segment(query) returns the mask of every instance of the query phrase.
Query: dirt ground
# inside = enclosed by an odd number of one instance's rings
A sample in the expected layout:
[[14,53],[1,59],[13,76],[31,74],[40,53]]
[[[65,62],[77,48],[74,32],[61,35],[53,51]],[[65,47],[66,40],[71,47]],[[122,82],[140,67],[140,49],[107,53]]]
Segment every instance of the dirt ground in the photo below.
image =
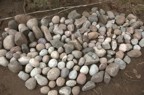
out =
[[[79,95],[144,95],[144,56],[141,57],[133,59],[132,58],[132,62],[127,66],[125,70],[119,72],[119,74],[114,78],[113,78],[111,82],[107,85],[103,83],[97,85],[95,89],[85,92],[83,92]],[[11,73],[8,69],[0,66],[0,95],[41,95],[39,91],[39,87],[32,91],[27,90],[25,86],[24,87],[24,82],[18,78],[16,74]],[[107,10],[112,10],[120,12],[129,13],[133,13],[137,15],[143,22],[144,20],[144,1],[142,0],[111,0],[112,2],[100,5],[99,6]],[[28,5],[26,2],[25,4],[23,0],[0,0],[0,18],[8,17],[9,16],[13,16],[17,14],[24,13],[24,6],[27,12],[32,11],[39,10],[34,7],[32,8],[29,8],[29,4],[33,3],[31,2],[30,1]],[[62,2],[58,5],[54,5],[56,6],[60,6],[65,5],[63,6],[72,5],[82,4],[78,1],[80,0],[74,0],[71,2],[69,2],[73,0],[58,0],[56,1]],[[7,21],[0,21],[0,32],[2,32],[3,28],[6,27],[7,23]],[[83,0],[83,4],[93,3],[99,1],[97,0]],[[49,3],[47,3],[51,5],[51,7],[46,7],[44,8],[40,6],[40,8],[38,9],[52,8],[53,6]],[[143,56],[144,54],[144,49],[142,49],[142,50]],[[82,8],[85,9],[87,8]],[[29,0],[31,1],[33,0]]]

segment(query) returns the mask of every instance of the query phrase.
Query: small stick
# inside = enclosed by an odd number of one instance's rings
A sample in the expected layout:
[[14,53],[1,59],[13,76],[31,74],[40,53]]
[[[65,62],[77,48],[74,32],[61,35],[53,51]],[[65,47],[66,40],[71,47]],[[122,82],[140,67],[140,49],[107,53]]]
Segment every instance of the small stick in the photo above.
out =
[[[94,3],[84,5],[72,6],[62,7],[56,8],[49,10],[36,11],[24,14],[27,15],[29,15],[41,13],[54,11],[61,10],[63,10],[57,13],[57,14],[61,13],[74,8],[86,7],[99,4],[103,3],[108,2],[107,0],[105,1]],[[0,21],[3,20],[8,20],[14,18],[14,16],[12,17],[1,18]],[[25,9],[24,7],[24,12],[26,12]],[[53,13],[53,15],[54,15],[54,14]],[[50,16],[51,16],[51,15],[50,14]]]

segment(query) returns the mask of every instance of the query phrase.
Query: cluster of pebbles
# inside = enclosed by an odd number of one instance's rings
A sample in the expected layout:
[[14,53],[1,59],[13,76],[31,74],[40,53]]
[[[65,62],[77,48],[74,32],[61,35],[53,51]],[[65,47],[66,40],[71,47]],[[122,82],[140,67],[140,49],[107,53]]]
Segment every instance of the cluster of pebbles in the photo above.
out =
[[141,48],[144,47],[144,29],[143,22],[138,19],[137,17],[132,14],[127,15],[116,13],[118,12],[106,11],[93,7],[90,12],[85,11],[80,15],[75,9],[69,13],[67,17],[63,17],[55,16],[50,20],[46,18],[43,18],[40,20],[27,15],[16,15],[14,20],[9,21],[7,27],[2,34],[0,45],[0,65],[6,67],[14,73],[17,73],[19,78],[25,81],[25,85],[27,89],[31,90],[35,89],[37,85],[41,86],[40,91],[42,94],[51,95],[79,95],[80,91],[86,91],[95,88],[97,83],[104,82],[107,84],[110,82],[111,78],[116,76],[120,70],[125,69],[127,64],[131,63],[131,58],[138,57],[142,55]]

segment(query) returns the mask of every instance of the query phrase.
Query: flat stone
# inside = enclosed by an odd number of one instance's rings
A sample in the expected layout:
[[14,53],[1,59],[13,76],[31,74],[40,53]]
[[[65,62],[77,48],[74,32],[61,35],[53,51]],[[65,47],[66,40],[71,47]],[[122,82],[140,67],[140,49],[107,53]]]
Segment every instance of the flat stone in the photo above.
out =
[[106,71],[109,75],[113,77],[117,75],[120,67],[118,66],[120,65],[113,63],[111,63],[107,66]]
[[85,53],[84,57],[86,61],[85,60],[85,65],[90,65],[98,62],[99,61],[99,57],[94,53],[92,52],[90,52],[86,54]]
[[15,38],[14,41],[15,39],[15,44],[19,46],[21,46],[23,44],[27,44],[28,43],[27,39],[24,34],[20,33],[22,32],[18,32],[15,34]]
[[68,18],[71,19],[75,19],[80,17],[81,15],[75,10],[71,11],[68,15]]
[[24,81],[25,81],[30,77],[29,74],[25,73],[24,71],[20,71],[18,74],[18,77]]
[[130,57],[135,57],[136,58],[141,56],[142,54],[140,50],[132,50],[130,51],[126,54]]
[[29,78],[25,83],[25,87],[26,85],[27,89],[32,90],[36,87],[36,79],[34,78]]
[[90,32],[88,33],[88,37],[91,41],[91,39],[96,39],[98,37],[99,33],[95,32]]
[[21,64],[16,61],[13,61],[8,64],[8,69],[14,73],[17,73],[22,70],[22,68]]
[[103,80],[104,75],[104,71],[101,71],[97,73],[92,76],[91,81],[95,82],[96,83],[102,82]]
[[92,22],[97,22],[98,20],[97,15],[89,15],[88,18],[89,21]]
[[122,69],[122,70],[126,68],[126,64],[122,59],[118,58],[116,58],[114,62],[114,63],[119,65],[120,69]]
[[36,39],[43,38],[43,34],[39,27],[37,26],[33,26],[32,29]]
[[94,86],[96,86],[94,82],[90,81],[89,81],[82,87],[82,91],[87,91],[92,89],[96,87]]
[[106,72],[105,72],[104,77],[104,81],[106,84],[110,84],[109,83],[111,79],[110,75]]
[[53,47],[58,48],[63,46],[64,44],[64,43],[57,39],[53,39],[55,40],[51,40],[50,43],[51,43]]
[[51,33],[50,32],[46,26],[41,26],[41,30],[42,30],[47,41],[51,41],[52,37]]
[[130,64],[131,60],[132,59],[128,56],[125,56],[123,60],[128,64]]

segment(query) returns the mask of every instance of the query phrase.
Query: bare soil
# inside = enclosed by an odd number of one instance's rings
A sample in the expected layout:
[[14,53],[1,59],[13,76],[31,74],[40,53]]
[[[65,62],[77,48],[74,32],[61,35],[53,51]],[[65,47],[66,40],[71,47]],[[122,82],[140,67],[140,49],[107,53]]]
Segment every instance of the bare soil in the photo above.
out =
[[[102,83],[97,85],[95,89],[85,92],[81,92],[81,94],[79,95],[144,95],[144,56],[143,56],[139,57],[140,58],[133,58],[131,63],[127,66],[125,70],[119,72],[119,74],[114,78],[112,80],[109,85]],[[52,5],[54,3],[48,2],[48,3],[50,6],[47,7],[39,6],[39,8],[35,8],[35,5],[33,8],[29,8],[30,4],[34,4],[33,3],[34,0],[28,0],[31,2],[25,2],[22,0],[0,0],[0,18],[8,17],[9,16],[13,16],[17,14],[24,13],[24,7],[27,12],[38,10],[62,6],[72,5],[85,4],[91,3],[98,2],[98,0],[73,0],[73,3],[72,0],[57,0],[60,3],[57,5]],[[0,95],[41,95],[39,91],[39,87],[38,87],[34,90],[31,91],[27,90],[25,86],[24,87],[24,82],[18,78],[16,74],[11,73],[8,69],[0,66]],[[129,13],[133,13],[137,15],[143,22],[144,20],[144,1],[142,0],[110,0],[108,1],[113,1],[104,4],[98,5],[101,8],[103,8],[107,10],[111,10],[121,12],[128,14]],[[0,21],[0,32],[3,32],[3,28],[7,26],[7,21]],[[87,10],[87,8],[84,8],[80,10]],[[142,51],[143,55],[144,55],[144,49],[142,49]],[[49,1],[53,1],[54,0],[49,0]]]

